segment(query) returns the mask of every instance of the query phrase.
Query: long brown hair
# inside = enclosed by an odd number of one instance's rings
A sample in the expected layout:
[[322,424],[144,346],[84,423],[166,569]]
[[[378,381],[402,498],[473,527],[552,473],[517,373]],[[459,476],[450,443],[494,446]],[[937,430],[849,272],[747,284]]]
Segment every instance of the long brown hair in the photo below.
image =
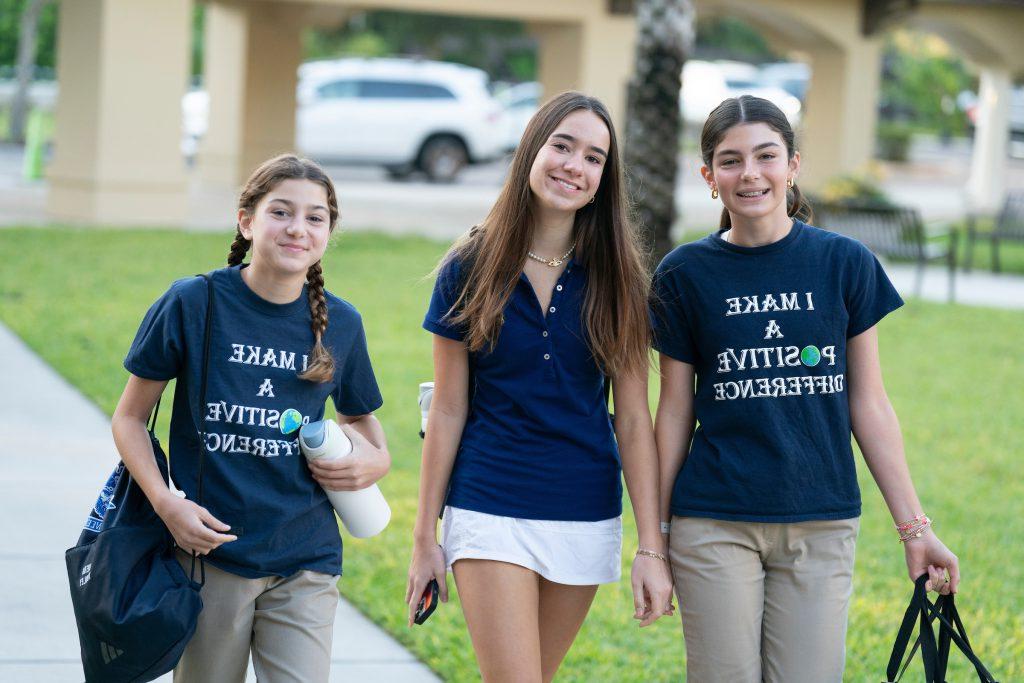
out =
[[[284,154],[265,161],[255,170],[245,184],[238,201],[238,208],[252,217],[260,200],[284,180],[297,179],[310,180],[323,186],[326,192],[330,219],[329,230],[333,233],[339,214],[337,198],[333,184],[321,167],[313,161],[290,154]],[[331,354],[321,341],[328,322],[328,311],[324,290],[321,262],[318,261],[308,268],[306,276],[307,294],[311,315],[311,327],[315,341],[306,370],[298,377],[313,382],[326,382],[333,378],[335,363]],[[229,267],[241,264],[251,245],[251,241],[243,237],[240,226],[236,225],[236,234],[227,259]]]
[[[786,146],[788,159],[793,159],[796,149],[794,132],[784,113],[773,103],[769,100],[749,95],[743,95],[724,100],[710,113],[703,127],[700,144],[702,159],[707,168],[712,168],[714,150],[724,137],[729,129],[736,125],[748,123],[765,123],[773,130],[780,134]],[[808,223],[813,220],[813,211],[811,205],[805,199],[795,181],[793,185],[787,192],[787,215]],[[719,228],[731,228],[731,218],[727,209],[723,208]]]
[[495,346],[503,321],[503,313],[525,263],[535,227],[532,212],[533,195],[529,182],[530,170],[539,151],[565,117],[578,110],[590,111],[601,119],[608,129],[610,141],[608,156],[594,201],[576,211],[573,230],[577,258],[584,266],[588,275],[583,317],[591,352],[601,371],[610,376],[620,373],[646,373],[650,334],[647,304],[649,278],[629,211],[618,144],[609,112],[600,100],[576,92],[564,92],[544,104],[528,123],[497,201],[483,222],[457,240],[441,263],[455,258],[464,265],[465,278],[448,318],[452,324],[466,325],[466,346],[471,352]]

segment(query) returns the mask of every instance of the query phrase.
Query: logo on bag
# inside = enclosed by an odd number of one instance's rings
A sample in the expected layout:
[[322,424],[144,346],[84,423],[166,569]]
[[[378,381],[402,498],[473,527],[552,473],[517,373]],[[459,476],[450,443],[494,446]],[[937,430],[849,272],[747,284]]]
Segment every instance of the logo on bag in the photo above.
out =
[[83,568],[79,582],[79,586],[82,587],[88,583],[91,577],[91,562],[90,564],[86,564]]
[[101,640],[100,645],[101,654],[106,665],[118,657],[124,654],[124,650],[119,649],[102,641]]
[[103,521],[107,513],[117,507],[113,500],[114,493],[125,468],[122,461],[113,471],[101,491],[84,525],[85,530],[98,533],[101,529]]

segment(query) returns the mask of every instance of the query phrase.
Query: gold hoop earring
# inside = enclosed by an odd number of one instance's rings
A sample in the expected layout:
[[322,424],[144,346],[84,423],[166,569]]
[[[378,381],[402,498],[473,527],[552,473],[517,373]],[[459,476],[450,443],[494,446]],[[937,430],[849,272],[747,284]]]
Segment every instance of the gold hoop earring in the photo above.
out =
[[717,189],[718,188],[712,188],[711,194],[711,198],[713,199],[717,199],[719,197],[719,193]]
[[592,204],[595,202],[596,196],[596,194],[589,199],[588,204]]
[[795,183],[793,178],[789,178],[787,182],[787,187],[791,189],[793,188]]

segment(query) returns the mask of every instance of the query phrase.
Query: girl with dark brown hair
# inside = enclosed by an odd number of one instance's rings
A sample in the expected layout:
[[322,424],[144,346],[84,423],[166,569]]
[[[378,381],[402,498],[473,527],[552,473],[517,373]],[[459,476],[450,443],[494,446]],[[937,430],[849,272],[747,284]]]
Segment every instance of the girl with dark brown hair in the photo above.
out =
[[[382,428],[372,413],[382,402],[369,360],[360,315],[350,304],[325,291],[320,262],[339,216],[333,183],[315,163],[286,154],[263,163],[248,180],[239,200],[236,233],[225,268],[176,282],[147,312],[123,365],[131,373],[111,423],[115,440],[124,462],[175,539],[182,564],[191,564],[190,552],[205,557],[204,607],[193,637],[175,669],[174,681],[244,681],[250,652],[260,680],[327,681],[342,547],[333,509],[323,490],[360,490],[384,476],[391,464]],[[307,466],[297,444],[299,426],[322,419],[327,398],[333,399],[342,428],[354,445],[353,456]],[[169,379],[176,379],[169,447],[169,472],[186,497],[172,495],[157,469],[145,424]],[[199,405],[208,287],[212,287],[213,304],[205,405]]]
[[[658,531],[656,454],[647,397],[648,346],[647,277],[628,216],[618,146],[609,114],[600,101],[572,91],[549,100],[529,122],[498,200],[485,220],[456,243],[442,261],[424,327],[433,333],[435,387],[424,444],[417,520],[407,593],[410,616],[430,579],[438,581],[442,600],[447,600],[446,568],[453,572],[483,678],[487,681],[551,681],[583,622],[599,584],[618,582],[621,569],[621,470],[629,488],[640,539],[632,579],[637,618],[643,626],[672,611],[666,546]],[[607,407],[609,386],[615,389],[614,428]],[[442,538],[438,546],[437,519],[443,511]]]
[[930,589],[955,593],[960,578],[958,561],[933,532],[910,479],[898,420],[884,388],[879,356],[877,324],[903,303],[875,256],[855,240],[808,225],[811,213],[796,183],[801,166],[792,128],[778,107],[766,100],[746,95],[723,101],[709,116],[701,134],[702,174],[712,195],[724,203],[720,230],[702,239],[676,248],[660,264],[655,275],[655,347],[660,353],[661,391],[655,428],[661,465],[661,511],[670,535],[670,556],[686,641],[687,680],[745,683],[842,683],[845,658],[845,637],[861,503],[851,439],[853,435],[893,517],[910,577],[928,574]]

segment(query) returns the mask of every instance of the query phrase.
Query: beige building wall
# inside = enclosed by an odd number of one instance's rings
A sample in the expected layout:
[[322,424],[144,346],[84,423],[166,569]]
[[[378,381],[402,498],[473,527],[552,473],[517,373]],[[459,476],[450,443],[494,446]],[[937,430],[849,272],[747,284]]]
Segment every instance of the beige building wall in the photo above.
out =
[[198,152],[198,166],[202,180],[215,186],[237,188],[260,162],[274,155],[292,150],[295,142],[295,122],[297,70],[302,60],[301,37],[305,14],[301,7],[285,2],[210,2],[207,7],[205,30],[205,80],[210,99],[209,127]]
[[[58,74],[62,89],[56,112],[55,159],[50,171],[49,209],[56,219],[111,224],[181,224],[186,208],[184,167],[180,152],[180,102],[188,80],[192,0],[62,0],[58,41]],[[341,20],[347,13],[374,8],[525,20],[540,42],[539,76],[547,95],[576,88],[604,99],[622,130],[626,107],[626,91],[634,60],[635,28],[633,17],[609,14],[609,0],[518,0],[514,2],[463,0],[211,0],[207,3],[206,82],[211,97],[209,130],[199,152],[198,178],[209,185],[237,187],[257,162],[294,146],[296,69],[301,61],[300,37],[303,26]],[[746,18],[765,32],[777,47],[801,52],[811,58],[813,73],[799,138],[804,160],[803,185],[813,189],[835,174],[857,170],[873,157],[880,51],[877,39],[861,37],[861,0],[696,0],[699,16],[719,14]],[[981,125],[971,186],[986,207],[1002,192],[997,180],[1005,161],[1005,105],[1010,78],[1024,76],[1024,51],[1019,50],[1024,11],[999,4],[985,5],[923,1],[912,21],[945,36],[986,71],[986,97],[993,101]]]
[[57,66],[61,92],[56,109],[54,140],[55,158],[48,172],[50,183],[48,210],[53,219],[73,222],[145,225],[149,224],[180,225],[185,213],[185,187],[184,164],[179,147],[181,120],[181,99],[186,90],[190,52],[191,0],[64,0],[59,8]]

